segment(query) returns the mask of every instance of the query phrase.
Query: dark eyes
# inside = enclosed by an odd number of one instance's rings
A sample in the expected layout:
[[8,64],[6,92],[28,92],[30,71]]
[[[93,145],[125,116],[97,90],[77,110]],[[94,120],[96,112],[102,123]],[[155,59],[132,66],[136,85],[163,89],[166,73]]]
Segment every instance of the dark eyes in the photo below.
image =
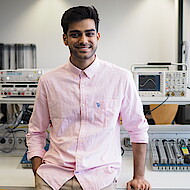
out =
[[[80,33],[71,33],[69,36],[73,38],[77,38],[82,36],[82,34]],[[84,34],[88,37],[92,37],[95,36],[95,32],[88,32]]]
[[93,32],[90,32],[86,33],[87,38],[88,37],[92,37],[95,36],[95,33]]
[[79,34],[77,33],[73,33],[69,35],[71,36],[69,37],[75,38],[79,37]]

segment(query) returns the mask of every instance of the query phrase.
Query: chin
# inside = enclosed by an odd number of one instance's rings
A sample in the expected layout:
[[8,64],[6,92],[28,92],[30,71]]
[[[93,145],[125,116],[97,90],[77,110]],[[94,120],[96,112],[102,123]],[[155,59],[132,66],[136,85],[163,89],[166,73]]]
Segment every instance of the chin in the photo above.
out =
[[88,55],[78,56],[78,58],[83,60],[87,60],[93,57],[94,55],[93,53],[92,55]]

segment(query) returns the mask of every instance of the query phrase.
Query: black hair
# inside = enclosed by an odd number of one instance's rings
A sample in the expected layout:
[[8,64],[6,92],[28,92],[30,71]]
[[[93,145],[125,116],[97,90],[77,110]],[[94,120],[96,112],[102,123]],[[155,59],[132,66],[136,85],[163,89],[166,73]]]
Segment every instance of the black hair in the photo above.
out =
[[77,7],[73,7],[67,10],[66,10],[61,19],[61,25],[65,34],[67,34],[68,29],[70,24],[73,22],[82,21],[80,20],[87,19],[93,19],[95,22],[96,31],[98,32],[99,26],[99,16],[97,11],[95,7],[93,6],[75,6]]

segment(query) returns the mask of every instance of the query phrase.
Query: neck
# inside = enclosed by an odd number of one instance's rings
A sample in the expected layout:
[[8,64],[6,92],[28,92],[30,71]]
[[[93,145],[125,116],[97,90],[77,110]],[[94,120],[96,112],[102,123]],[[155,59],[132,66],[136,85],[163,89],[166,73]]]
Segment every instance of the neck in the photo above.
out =
[[95,55],[93,56],[89,59],[85,60],[86,59],[82,60],[80,58],[80,60],[71,56],[70,59],[71,63],[78,68],[82,70],[84,70],[91,65],[94,61],[96,56]]

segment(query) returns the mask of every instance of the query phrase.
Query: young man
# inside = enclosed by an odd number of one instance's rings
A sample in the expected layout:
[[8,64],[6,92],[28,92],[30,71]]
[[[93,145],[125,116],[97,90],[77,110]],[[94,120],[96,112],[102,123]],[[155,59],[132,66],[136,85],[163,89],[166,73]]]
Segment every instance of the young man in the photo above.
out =
[[[29,129],[27,136],[28,152],[28,158],[32,160],[37,190],[81,189],[88,190],[111,190],[116,189],[115,185],[120,169],[121,162],[120,141],[120,129],[119,118],[122,117],[123,125],[129,132],[132,144],[134,159],[134,176],[132,180],[127,183],[127,189],[144,190],[150,190],[150,185],[144,178],[144,173],[146,150],[148,139],[147,131],[148,125],[143,114],[142,104],[137,91],[130,72],[117,66],[99,59],[95,54],[100,36],[98,29],[99,20],[97,10],[93,7],[88,7],[81,6],[71,8],[64,13],[61,22],[63,29],[63,40],[65,45],[69,47],[70,53],[70,59],[66,64],[49,72],[42,76],[39,82],[33,113],[30,120]],[[50,132],[50,146],[47,152],[44,150],[47,126],[49,126]]]

